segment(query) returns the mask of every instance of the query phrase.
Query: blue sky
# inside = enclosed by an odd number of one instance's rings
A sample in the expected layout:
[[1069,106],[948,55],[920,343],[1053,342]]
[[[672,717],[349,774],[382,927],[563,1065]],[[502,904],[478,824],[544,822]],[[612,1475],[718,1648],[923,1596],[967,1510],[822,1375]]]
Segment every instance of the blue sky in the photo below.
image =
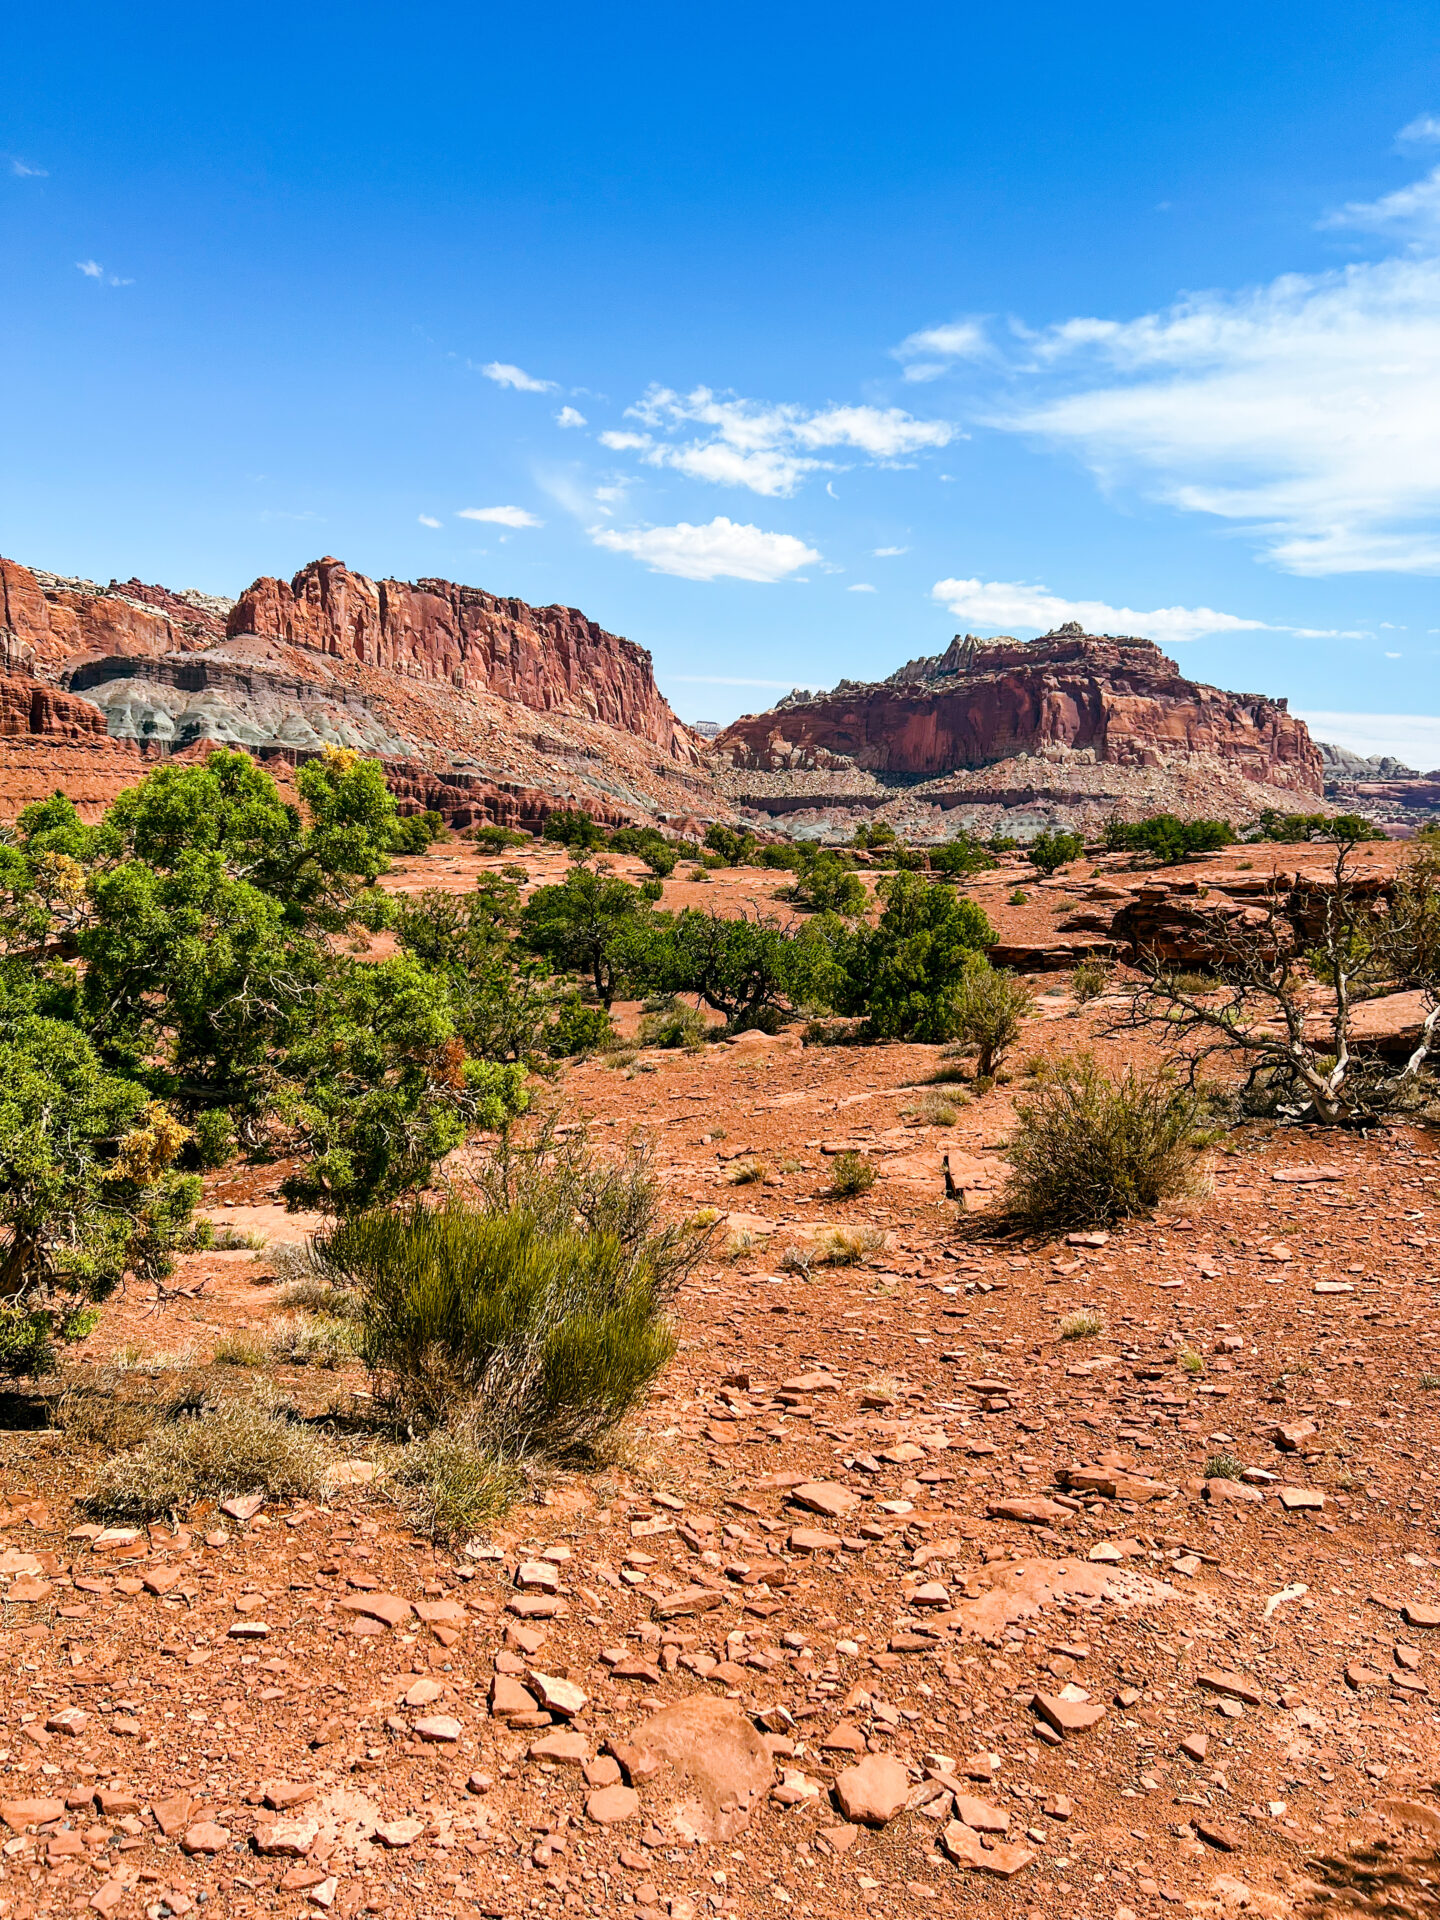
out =
[[753,6],[711,8],[94,7],[60,4],[11,16],[0,126],[0,365],[4,370],[0,550],[40,567],[229,591],[329,551],[370,574],[449,576],[538,602],[563,601],[652,648],[661,684],[686,719],[760,710],[790,686],[878,676],[960,631],[1035,633],[1064,618],[1155,636],[1199,679],[1288,696],[1326,735],[1440,764],[1440,6],[1314,1],[1181,8]]

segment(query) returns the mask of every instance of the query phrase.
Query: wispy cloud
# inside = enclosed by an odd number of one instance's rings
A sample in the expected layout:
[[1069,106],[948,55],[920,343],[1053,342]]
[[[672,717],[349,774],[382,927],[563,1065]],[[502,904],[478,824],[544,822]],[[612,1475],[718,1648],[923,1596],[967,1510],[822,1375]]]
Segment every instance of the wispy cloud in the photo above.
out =
[[1325,631],[1284,627],[1203,607],[1174,606],[1143,611],[1094,600],[1076,600],[1057,595],[1042,585],[951,578],[937,582],[930,593],[955,616],[985,627],[1022,632],[1049,632],[1069,622],[1078,622],[1086,632],[1146,637],[1163,644],[1179,644],[1213,633],[1245,631],[1281,631],[1309,637],[1359,637]]
[[8,162],[10,174],[17,178],[36,178],[43,179],[49,177],[47,170],[24,160],[17,156],[10,156]]
[[567,404],[561,408],[555,416],[556,423],[563,428],[584,428],[587,424],[586,417],[573,407]]
[[1424,177],[1373,201],[1351,201],[1323,217],[1319,223],[1322,228],[1352,228],[1420,241],[1433,240],[1440,231],[1440,166]]
[[911,550],[908,546],[885,546],[873,550],[873,557],[896,557],[906,554]]
[[701,526],[687,523],[627,531],[597,527],[590,530],[593,543],[607,550],[631,555],[654,571],[699,582],[723,577],[770,584],[794,576],[802,567],[820,561],[821,555],[795,536],[768,532],[750,524],[736,523],[721,515]]
[[951,422],[919,420],[902,409],[837,405],[813,411],[794,405],[759,402],[699,387],[684,396],[669,388],[653,387],[626,413],[642,430],[607,430],[598,437],[612,451],[638,453],[645,464],[673,469],[691,478],[719,485],[739,486],[766,497],[791,496],[808,475],[844,464],[819,456],[832,452],[853,452],[873,462],[889,464],[950,443],[958,434]]
[[443,523],[439,519],[423,513],[417,516],[419,524],[431,529],[440,529]]
[[93,259],[75,262],[78,270],[86,277],[113,287],[129,286],[134,284],[133,279],[120,277],[112,273],[107,273],[101,264]]
[[1131,320],[1076,317],[1029,337],[1012,367],[1010,393],[992,403],[986,424],[1074,450],[1109,489],[1128,483],[1181,510],[1214,516],[1249,532],[1271,563],[1296,574],[1319,576],[1364,571],[1440,574],[1440,340],[1440,174],[1440,169],[1410,190],[1343,210],[1347,225],[1409,230],[1424,240],[1407,254],[1313,275],[1290,274],[1256,288],[1200,294]]
[[1419,115],[1400,130],[1396,137],[1398,142],[1409,144],[1440,144],[1440,116],[1427,112]]
[[475,522],[494,524],[513,529],[537,528],[545,524],[526,510],[511,504],[491,507],[462,509],[457,511],[457,517]]
[[846,592],[872,594],[877,592],[877,588],[871,583],[854,583],[846,587]]
[[907,382],[924,383],[940,377],[957,361],[979,359],[992,351],[984,324],[976,318],[957,321],[920,330],[910,335],[891,351],[893,357],[904,363],[904,377]]
[[542,393],[556,391],[557,382],[534,377],[514,364],[492,361],[481,366],[480,371],[486,378],[503,387],[527,392]]

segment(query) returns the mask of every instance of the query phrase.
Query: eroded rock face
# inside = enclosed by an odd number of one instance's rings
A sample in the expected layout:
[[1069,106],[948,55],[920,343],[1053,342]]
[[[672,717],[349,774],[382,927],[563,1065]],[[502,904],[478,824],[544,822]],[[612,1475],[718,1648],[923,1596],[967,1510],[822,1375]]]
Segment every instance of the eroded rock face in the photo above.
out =
[[1176,664],[1147,639],[1087,635],[1072,624],[1033,642],[957,640],[945,654],[912,662],[881,684],[843,682],[830,693],[792,696],[766,714],[744,717],[718,736],[717,751],[739,769],[798,771],[850,766],[884,775],[931,777],[1049,750],[1088,754],[1098,763],[1135,767],[1160,766],[1173,756],[1202,754],[1269,786],[1319,796],[1323,783],[1322,759],[1303,722],[1289,714],[1284,700],[1232,693],[1184,679]]
[[290,582],[263,577],[246,590],[228,617],[230,635],[256,634],[398,673],[485,691],[541,711],[560,710],[591,718],[651,741],[678,760],[699,762],[699,750],[655,687],[649,652],[563,606],[540,608],[444,580],[374,581],[328,556],[302,569]]

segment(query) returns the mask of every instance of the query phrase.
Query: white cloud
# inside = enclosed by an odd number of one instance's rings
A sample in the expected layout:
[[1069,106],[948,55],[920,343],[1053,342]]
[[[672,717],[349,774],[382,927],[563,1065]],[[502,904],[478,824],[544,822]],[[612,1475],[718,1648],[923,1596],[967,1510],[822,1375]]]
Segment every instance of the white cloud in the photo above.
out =
[[556,390],[557,382],[536,378],[514,364],[495,361],[483,365],[480,370],[484,376],[502,387],[528,392],[543,393]]
[[457,510],[457,517],[477,522],[494,524],[514,529],[535,528],[545,524],[526,510],[510,505],[492,507]]
[[852,450],[873,461],[889,463],[951,443],[958,430],[946,421],[920,421],[902,409],[865,406],[832,406],[813,412],[794,405],[756,402],[700,387],[683,396],[671,389],[654,387],[626,414],[647,430],[643,432],[608,430],[598,437],[612,451],[637,452],[646,464],[671,469],[708,483],[742,487],[766,497],[789,497],[810,473],[836,470],[836,462],[818,456],[831,450]]
[[910,548],[906,546],[887,546],[873,550],[873,557],[897,557],[909,552]]
[[905,363],[904,378],[909,382],[928,382],[947,372],[955,361],[981,358],[990,352],[990,345],[982,323],[975,320],[963,320],[918,331],[910,335],[891,351],[893,357]]
[[555,416],[556,423],[563,428],[584,428],[587,424],[586,417],[573,407],[567,404]]
[[9,162],[10,171],[13,176],[19,178],[48,178],[48,171],[25,161],[17,156],[11,156]]
[[734,522],[722,515],[702,526],[681,522],[673,526],[624,531],[602,528],[590,529],[595,544],[610,551],[629,554],[655,571],[701,582],[723,577],[773,584],[794,574],[802,567],[818,561],[821,556],[795,536],[767,532],[754,525]]
[[1088,632],[1148,637],[1162,644],[1178,644],[1210,633],[1249,630],[1275,630],[1265,623],[1203,608],[1168,607],[1144,612],[1097,601],[1066,599],[1041,586],[1012,582],[983,582],[978,579],[946,579],[936,583],[931,594],[959,618],[997,629],[1047,632],[1075,620]]
[[431,529],[439,529],[443,523],[437,518],[421,513],[418,517],[419,524]]
[[1440,143],[1440,116],[1430,113],[1422,113],[1400,130],[1396,139],[1403,143],[1425,144]]
[[1073,318],[1032,339],[1023,373],[1052,390],[996,410],[989,424],[1046,438],[1076,451],[1107,486],[1128,479],[1170,505],[1237,523],[1258,539],[1267,558],[1294,574],[1325,575],[1358,571],[1440,573],[1440,373],[1440,258],[1411,255],[1314,275],[1288,275],[1255,289],[1203,294],[1129,321]]
[[873,584],[865,583],[855,583],[846,587],[846,592],[872,594],[878,591]]
[[1424,772],[1440,767],[1440,716],[1305,711],[1298,714],[1315,738],[1339,745],[1365,756],[1389,754]]
[[1318,223],[1323,227],[1352,227],[1379,233],[1390,233],[1418,238],[1433,237],[1440,226],[1440,166],[1424,178],[1370,202],[1348,202]]
[[101,264],[92,259],[75,263],[78,270],[87,277],[99,280],[104,278],[104,270]]

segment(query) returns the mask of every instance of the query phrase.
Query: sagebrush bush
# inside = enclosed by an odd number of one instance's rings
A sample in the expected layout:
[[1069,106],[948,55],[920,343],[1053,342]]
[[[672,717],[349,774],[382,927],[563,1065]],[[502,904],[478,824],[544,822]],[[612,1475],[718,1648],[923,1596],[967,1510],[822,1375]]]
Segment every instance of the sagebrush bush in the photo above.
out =
[[442,1207],[358,1215],[317,1240],[317,1259],[359,1296],[362,1352],[382,1392],[414,1423],[428,1429],[464,1412],[490,1447],[511,1454],[562,1452],[593,1442],[619,1422],[670,1359],[677,1339],[666,1312],[674,1273],[653,1256],[645,1235],[628,1236],[617,1218],[582,1227],[518,1205],[492,1212],[455,1195]]
[[139,1445],[106,1460],[84,1504],[98,1518],[143,1521],[181,1512],[202,1497],[223,1498],[260,1491],[270,1497],[319,1495],[332,1455],[323,1439],[295,1419],[282,1403],[260,1397],[223,1401],[214,1407],[182,1409],[159,1423]]
[[1089,1054],[1052,1062],[1033,1095],[1017,1104],[1015,1136],[1007,1155],[1012,1166],[1004,1197],[1008,1212],[1036,1228],[1073,1228],[1109,1224],[1194,1190],[1197,1155],[1207,1136],[1200,1125],[1203,1098],[1158,1072],[1140,1074],[1130,1068],[1116,1081],[1107,1077]]
[[1221,1452],[1209,1457],[1205,1466],[1204,1477],[1208,1479],[1226,1479],[1239,1480],[1244,1470],[1240,1461],[1233,1455],[1227,1452]]
[[829,1191],[838,1197],[855,1197],[867,1192],[874,1186],[877,1176],[875,1166],[856,1152],[846,1151],[837,1155],[832,1164]]
[[268,1328],[268,1344],[272,1358],[294,1365],[315,1365],[326,1368],[335,1368],[359,1357],[361,1350],[360,1331],[353,1316],[292,1312],[277,1317]]
[[763,1182],[768,1171],[766,1163],[753,1157],[745,1157],[732,1163],[727,1171],[726,1177],[729,1184],[736,1185],[753,1184]]
[[878,1251],[886,1244],[887,1236],[883,1231],[867,1228],[832,1228],[816,1236],[814,1258],[823,1265],[848,1266],[858,1264],[867,1254]]
[[224,1332],[217,1341],[213,1350],[212,1359],[214,1364],[244,1368],[262,1367],[270,1356],[269,1346],[262,1334],[251,1328],[239,1328]]

